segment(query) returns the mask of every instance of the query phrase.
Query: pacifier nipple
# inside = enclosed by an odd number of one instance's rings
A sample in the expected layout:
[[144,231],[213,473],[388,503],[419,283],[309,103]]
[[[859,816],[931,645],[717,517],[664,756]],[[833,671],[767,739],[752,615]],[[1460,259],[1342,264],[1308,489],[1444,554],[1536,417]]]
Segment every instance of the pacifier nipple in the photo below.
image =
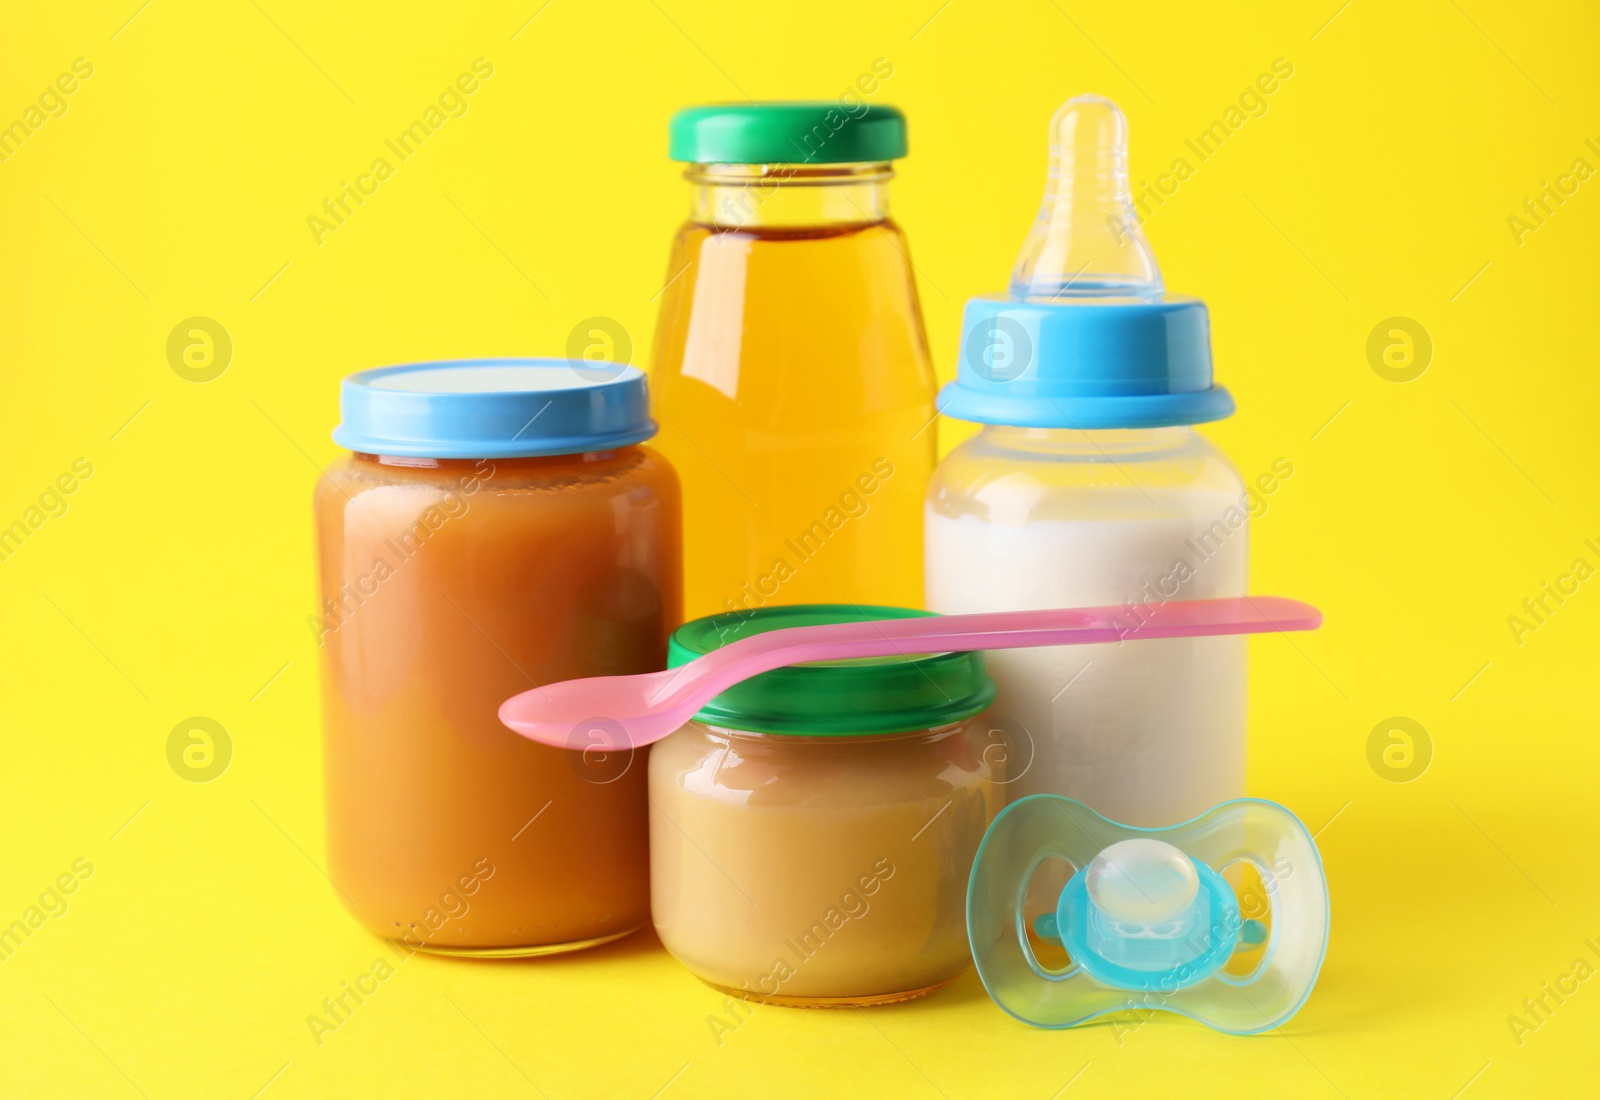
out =
[[1091,862],[1085,874],[1085,886],[1090,901],[1098,911],[1115,924],[1129,928],[1146,928],[1176,921],[1188,912],[1198,895],[1199,877],[1191,859],[1172,844],[1148,838],[1136,838],[1117,842],[1104,849]]
[[1084,95],[1071,99],[1056,112],[1051,124],[1051,162],[1044,196],[1036,221],[1018,257],[1010,288],[1011,296],[1036,301],[1055,301],[1071,298],[1159,297],[1165,290],[1159,268],[1135,214],[1128,177],[1128,123],[1120,109],[1104,96]]

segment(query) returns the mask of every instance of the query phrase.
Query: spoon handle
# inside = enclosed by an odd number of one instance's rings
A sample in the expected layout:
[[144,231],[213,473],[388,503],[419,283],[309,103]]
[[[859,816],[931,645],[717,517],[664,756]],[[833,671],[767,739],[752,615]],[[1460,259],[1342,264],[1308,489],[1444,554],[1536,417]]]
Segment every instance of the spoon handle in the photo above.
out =
[[1232,598],[923,617],[800,627],[761,633],[732,642],[683,666],[654,701],[667,706],[688,696],[706,699],[750,677],[780,667],[814,661],[979,650],[1104,643],[1134,640],[1313,630],[1321,624],[1321,612],[1306,603],[1282,597],[1250,596]]

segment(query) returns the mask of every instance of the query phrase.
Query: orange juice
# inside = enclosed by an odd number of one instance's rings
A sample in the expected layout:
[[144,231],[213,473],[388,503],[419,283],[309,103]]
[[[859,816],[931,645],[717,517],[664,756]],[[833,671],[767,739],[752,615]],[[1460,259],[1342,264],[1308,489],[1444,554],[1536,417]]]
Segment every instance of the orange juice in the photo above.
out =
[[[684,480],[687,616],[806,602],[921,604],[922,494],[935,461],[934,379],[905,238],[887,213],[888,159],[824,163],[822,154],[871,156],[875,150],[846,147],[851,120],[824,144],[808,139],[822,153],[805,163],[693,163],[687,174],[695,192],[691,216],[674,241],[659,318],[651,384],[660,445]],[[768,111],[784,105],[700,109],[727,113]]]

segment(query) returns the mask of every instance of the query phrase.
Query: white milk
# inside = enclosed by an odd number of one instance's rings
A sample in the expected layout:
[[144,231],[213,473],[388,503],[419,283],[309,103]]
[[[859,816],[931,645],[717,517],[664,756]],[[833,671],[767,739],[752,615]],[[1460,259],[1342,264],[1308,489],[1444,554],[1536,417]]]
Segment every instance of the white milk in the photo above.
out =
[[[1045,792],[1072,796],[1113,820],[1141,826],[1175,824],[1246,791],[1246,651],[1243,637],[1160,640],[990,652],[986,660],[1000,692],[991,713],[994,738],[1008,741],[1009,799]],[[984,520],[972,511],[950,517],[930,504],[926,517],[927,607],[944,614],[1116,604],[1129,606],[1128,626],[1140,622],[1139,605],[1154,606],[1165,600],[1239,596],[1246,592],[1248,523],[1237,494],[1183,494],[1182,506],[1142,519],[1033,519],[1011,524]]]

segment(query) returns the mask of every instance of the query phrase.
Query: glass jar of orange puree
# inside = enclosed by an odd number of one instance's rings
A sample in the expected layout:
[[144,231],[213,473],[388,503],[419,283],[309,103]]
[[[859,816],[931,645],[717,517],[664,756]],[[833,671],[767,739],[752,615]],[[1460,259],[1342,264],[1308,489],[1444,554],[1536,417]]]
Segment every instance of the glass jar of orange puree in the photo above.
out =
[[[982,714],[996,693],[979,652],[818,662],[765,672],[720,694],[690,722],[653,746],[649,765],[653,922],[666,949],[706,983],[742,999],[811,1007],[892,1003],[929,994],[959,977],[970,960],[965,918],[966,887],[977,848],[1000,803],[1004,743],[993,738]],[[889,607],[807,605],[715,616],[690,622],[673,633],[668,658],[673,667],[749,634],[779,628],[926,614]]]
[[484,956],[535,955],[590,946],[624,936],[648,922],[646,760],[540,746],[507,730],[496,718],[501,700],[540,684],[577,677],[651,671],[664,667],[668,633],[681,617],[680,502],[677,478],[665,458],[641,444],[654,434],[643,374],[635,368],[561,360],[496,359],[418,364],[365,371],[344,379],[337,442],[355,453],[328,468],[315,493],[322,606],[311,622],[322,653],[328,873],[349,910],[369,931],[423,951]]

